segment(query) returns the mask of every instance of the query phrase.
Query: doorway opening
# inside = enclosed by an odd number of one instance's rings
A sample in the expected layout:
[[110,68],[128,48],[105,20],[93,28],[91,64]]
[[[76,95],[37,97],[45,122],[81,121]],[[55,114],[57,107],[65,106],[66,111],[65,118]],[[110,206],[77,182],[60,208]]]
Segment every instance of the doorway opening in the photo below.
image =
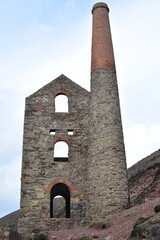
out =
[[62,183],[57,183],[59,184],[56,184],[52,187],[50,195],[50,217],[53,218],[57,218],[61,217],[70,218],[70,192],[68,186]]

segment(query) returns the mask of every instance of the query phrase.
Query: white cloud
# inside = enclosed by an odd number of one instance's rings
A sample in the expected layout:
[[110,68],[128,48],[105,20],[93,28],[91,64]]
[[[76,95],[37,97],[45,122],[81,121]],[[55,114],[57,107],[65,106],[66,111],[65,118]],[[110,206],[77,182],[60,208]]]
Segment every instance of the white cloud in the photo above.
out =
[[149,126],[148,127],[142,124],[139,124],[130,128],[124,132],[125,145],[126,149],[127,162],[128,168],[136,162],[149,155],[160,148],[160,124],[156,124]]

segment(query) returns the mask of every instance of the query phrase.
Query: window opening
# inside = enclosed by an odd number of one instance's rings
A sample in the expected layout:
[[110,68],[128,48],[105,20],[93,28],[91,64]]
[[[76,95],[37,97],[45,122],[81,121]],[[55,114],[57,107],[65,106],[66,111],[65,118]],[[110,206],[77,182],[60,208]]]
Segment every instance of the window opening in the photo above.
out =
[[59,141],[55,143],[54,148],[54,161],[57,161],[64,162],[68,161],[68,154],[69,148],[67,143],[63,141]]
[[74,133],[72,129],[68,129],[68,135],[73,135]]
[[50,135],[55,135],[56,131],[56,129],[50,129]]
[[67,96],[63,94],[60,94],[56,96],[55,99],[55,112],[68,112],[68,98]]
[[54,185],[51,190],[50,197],[50,217],[53,218],[59,218],[63,217],[70,218],[70,193],[69,189],[66,184],[61,183],[57,183],[59,184]]

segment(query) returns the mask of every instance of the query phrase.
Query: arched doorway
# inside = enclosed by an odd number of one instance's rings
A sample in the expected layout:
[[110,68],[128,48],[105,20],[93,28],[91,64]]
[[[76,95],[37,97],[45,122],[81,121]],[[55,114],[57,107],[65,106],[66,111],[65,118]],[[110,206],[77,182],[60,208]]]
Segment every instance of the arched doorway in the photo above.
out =
[[70,218],[70,192],[68,186],[63,183],[58,183],[54,185],[51,190],[50,195],[50,216],[51,218],[58,217],[60,214],[61,209],[62,211],[62,206],[58,206],[58,204],[56,204],[60,210],[56,209],[56,213],[55,214],[54,209],[55,197],[63,197],[65,201],[64,208],[65,208],[64,213],[64,214],[66,218]]

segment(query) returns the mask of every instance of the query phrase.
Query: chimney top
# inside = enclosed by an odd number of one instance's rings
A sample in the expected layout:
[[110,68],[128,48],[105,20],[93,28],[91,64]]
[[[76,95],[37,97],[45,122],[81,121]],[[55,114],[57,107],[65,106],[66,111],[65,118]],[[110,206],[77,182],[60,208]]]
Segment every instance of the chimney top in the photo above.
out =
[[109,9],[107,4],[103,2],[99,2],[95,4],[92,9],[92,13],[93,15],[93,11],[97,8],[106,8],[108,11],[109,13]]
[[92,41],[91,62],[91,73],[92,71],[98,68],[102,68],[109,67],[115,69],[115,65],[113,49],[112,42],[110,26],[109,19],[109,9],[106,3],[101,2],[94,4],[92,11],[93,16],[92,33]]

